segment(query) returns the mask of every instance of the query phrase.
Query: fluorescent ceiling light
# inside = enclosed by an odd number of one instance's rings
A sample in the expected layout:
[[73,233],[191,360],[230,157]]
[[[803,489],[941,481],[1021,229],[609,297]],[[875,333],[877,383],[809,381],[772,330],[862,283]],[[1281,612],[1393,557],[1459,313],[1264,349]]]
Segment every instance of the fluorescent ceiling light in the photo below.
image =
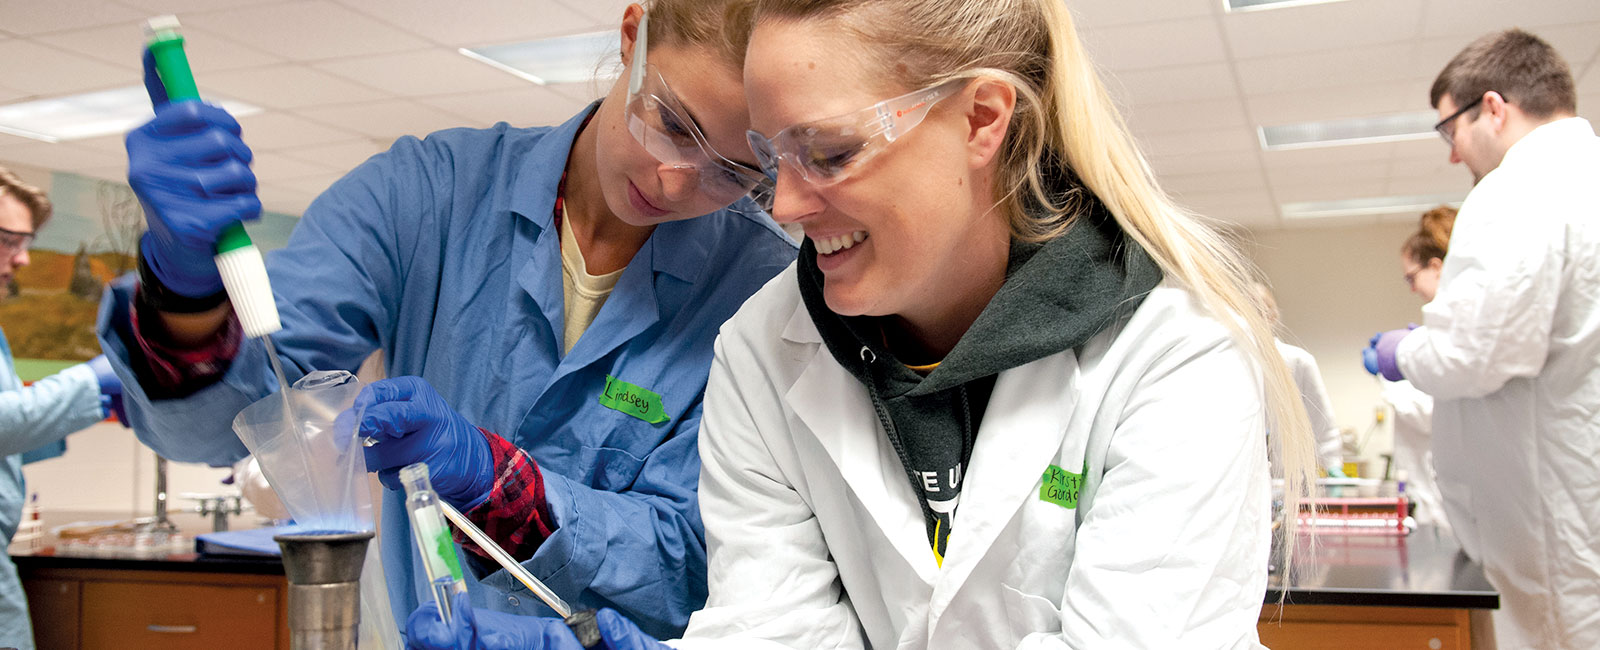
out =
[[1223,0],[1225,12],[1242,12],[1275,9],[1338,2],[1345,0]]
[[1440,194],[1433,195],[1393,196],[1306,202],[1286,203],[1281,205],[1282,216],[1287,219],[1309,219],[1380,215],[1413,212],[1420,213],[1442,204],[1459,207],[1463,198],[1461,194]]
[[1258,138],[1263,149],[1268,151],[1404,141],[1437,137],[1433,127],[1437,117],[1433,112],[1420,111],[1371,117],[1343,119],[1258,127]]
[[537,84],[585,82],[598,78],[612,78],[618,75],[616,64],[604,65],[608,62],[620,61],[618,34],[613,30],[546,39],[458,50],[460,54]]
[[[0,132],[54,143],[128,132],[154,116],[149,99],[144,86],[130,86],[123,88],[22,102],[0,106]],[[236,117],[254,114],[263,110],[258,107],[238,101],[214,97],[208,99],[223,107]]]

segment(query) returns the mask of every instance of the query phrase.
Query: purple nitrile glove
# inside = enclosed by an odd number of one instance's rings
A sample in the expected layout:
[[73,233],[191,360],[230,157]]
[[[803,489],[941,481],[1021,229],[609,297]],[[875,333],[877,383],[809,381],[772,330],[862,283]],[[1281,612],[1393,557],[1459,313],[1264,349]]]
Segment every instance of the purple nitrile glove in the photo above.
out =
[[368,470],[378,473],[380,481],[389,489],[401,490],[398,473],[404,466],[419,462],[427,462],[431,482],[438,495],[462,512],[467,511],[487,497],[494,484],[494,460],[488,442],[483,433],[449,405],[425,379],[407,376],[380,380],[363,388],[350,408],[341,417],[359,414],[358,435],[375,441],[363,449]]
[[214,259],[216,244],[223,230],[233,223],[258,219],[262,208],[256,193],[256,179],[249,167],[253,154],[240,137],[242,127],[224,109],[198,101],[168,102],[148,49],[145,54],[145,84],[157,116],[129,133],[126,138],[129,183],[144,207],[148,228],[140,243],[140,254],[163,285],[179,295],[195,298],[211,295],[224,289]]
[[[522,616],[472,608],[467,594],[461,593],[452,597],[452,622],[448,627],[441,621],[437,607],[429,602],[413,612],[406,622],[407,648],[419,650],[585,650],[563,619]],[[596,623],[601,636],[600,650],[665,650],[667,646],[646,635],[624,617],[611,609],[602,609],[596,615]]]
[[1403,374],[1398,367],[1395,355],[1397,347],[1404,338],[1411,333],[1412,328],[1387,331],[1375,336],[1370,348],[1373,352],[1379,372],[1384,378],[1393,381],[1399,381],[1404,379]]

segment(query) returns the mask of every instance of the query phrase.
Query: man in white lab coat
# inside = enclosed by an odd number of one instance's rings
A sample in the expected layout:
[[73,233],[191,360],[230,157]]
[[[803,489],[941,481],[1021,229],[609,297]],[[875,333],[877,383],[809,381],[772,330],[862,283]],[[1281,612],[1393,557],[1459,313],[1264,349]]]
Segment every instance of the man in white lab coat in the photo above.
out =
[[1465,550],[1483,563],[1491,583],[1501,592],[1501,608],[1494,617],[1498,648],[1600,648],[1600,142],[1588,121],[1576,117],[1574,83],[1567,65],[1547,43],[1515,28],[1477,40],[1455,57],[1437,77],[1430,99],[1442,118],[1437,128],[1451,146],[1451,161],[1465,163],[1476,181],[1459,214],[1435,299],[1425,307],[1422,328],[1386,332],[1374,342],[1379,367],[1389,380],[1405,378],[1434,397],[1434,459],[1447,513]]

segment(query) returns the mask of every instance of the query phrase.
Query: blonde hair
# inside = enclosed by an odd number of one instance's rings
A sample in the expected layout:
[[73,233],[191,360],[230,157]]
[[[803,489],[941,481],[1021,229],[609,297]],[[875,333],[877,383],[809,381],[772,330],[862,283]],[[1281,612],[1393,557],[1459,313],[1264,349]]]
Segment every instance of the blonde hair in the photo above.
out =
[[1080,42],[1067,7],[1059,0],[757,0],[755,21],[826,19],[874,46],[867,54],[903,88],[921,88],[952,78],[985,76],[1001,79],[1016,87],[1017,104],[996,170],[995,200],[1018,240],[1045,241],[1065,232],[1092,198],[1101,201],[1125,233],[1154,259],[1165,275],[1188,289],[1231,333],[1263,373],[1268,426],[1273,432],[1270,455],[1281,463],[1285,475],[1283,557],[1292,565],[1299,503],[1311,497],[1316,465],[1309,422],[1301,397],[1278,350],[1263,302],[1253,289],[1254,267],[1215,229],[1175,204],[1159,185]]
[[745,48],[751,27],[754,5],[752,0],[648,0],[643,4],[650,14],[649,43],[701,46],[711,48],[737,72],[743,67]]
[[4,167],[0,167],[0,196],[10,195],[16,197],[30,212],[33,230],[38,230],[49,220],[53,211],[52,205],[47,195],[36,187],[26,184],[14,173]]

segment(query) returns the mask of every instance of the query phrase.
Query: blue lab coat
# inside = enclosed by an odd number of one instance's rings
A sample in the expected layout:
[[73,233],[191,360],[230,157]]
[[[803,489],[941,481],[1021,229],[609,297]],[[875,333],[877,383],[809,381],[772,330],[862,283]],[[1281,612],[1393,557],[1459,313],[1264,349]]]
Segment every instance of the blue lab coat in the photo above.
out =
[[0,546],[0,647],[14,647],[30,650],[34,647],[26,600],[15,568],[6,551],[19,526],[25,492],[22,468],[23,462],[60,454],[68,435],[88,427],[104,418],[96,375],[86,364],[74,365],[25,387],[15,371],[9,344],[0,330],[0,457],[0,532],[5,546]]
[[[699,469],[697,438],[713,343],[719,327],[754,292],[796,258],[795,244],[747,200],[704,217],[661,224],[627,266],[605,305],[570,353],[563,355],[563,301],[559,233],[552,225],[556,190],[583,114],[554,128],[451,129],[420,139],[405,137],[347,174],[311,204],[284,248],[269,254],[267,263],[284,329],[273,336],[290,382],[313,370],[354,370],[371,351],[382,349],[389,376],[417,375],[427,379],[465,418],[529,451],[542,469],[548,502],[559,528],[524,565],[575,606],[617,608],[654,635],[676,636],[706,598],[705,547],[696,493]],[[235,413],[275,389],[262,344],[248,339],[221,381],[182,399],[150,400],[129,371],[127,313],[131,287],[124,282],[108,293],[100,327],[102,343],[123,381],[129,419],[144,442],[172,460],[226,465],[247,453],[229,427]],[[415,571],[402,493],[388,491],[383,504],[381,526],[384,566],[397,619],[402,623],[427,592],[421,573]],[[525,614],[550,615],[549,610],[501,569],[478,576],[491,590],[471,585],[475,605]],[[607,407],[598,400],[609,376],[659,393],[669,419],[656,425]]]

